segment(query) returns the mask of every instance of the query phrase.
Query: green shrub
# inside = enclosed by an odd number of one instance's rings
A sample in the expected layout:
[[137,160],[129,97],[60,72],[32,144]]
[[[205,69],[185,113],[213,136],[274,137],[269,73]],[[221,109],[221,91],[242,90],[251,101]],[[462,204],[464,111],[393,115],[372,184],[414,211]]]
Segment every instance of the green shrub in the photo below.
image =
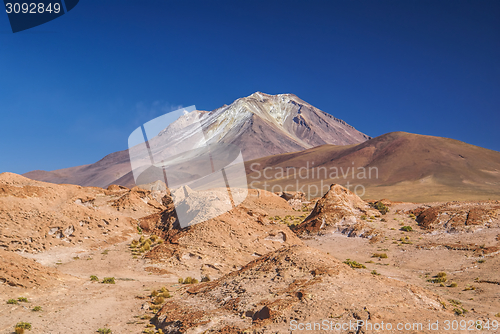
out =
[[137,228],[138,234],[142,234],[142,228],[139,226],[137,226]]
[[110,334],[112,333],[111,329],[107,328],[100,328],[96,331],[100,334]]
[[107,284],[115,284],[115,278],[113,277],[107,277],[103,278],[103,279],[102,283]]
[[379,201],[378,201],[374,203],[373,202],[372,207],[379,211],[382,215],[384,215],[389,212],[389,208],[386,205]]
[[40,306],[37,306],[33,307],[32,311],[36,312],[41,311],[42,311],[42,307]]
[[447,281],[447,278],[445,277],[436,277],[438,278],[429,279],[428,282],[435,283],[443,283]]
[[15,327],[15,331],[14,329],[15,334],[24,334],[25,332],[24,328],[19,327]]
[[30,323],[24,322],[20,322],[16,324],[15,328],[20,328],[24,329],[31,330],[32,327]]
[[351,259],[346,259],[343,263],[348,265],[352,268],[366,268],[366,266],[355,261],[349,260]]
[[198,280],[194,278],[187,276],[189,277],[186,277],[183,281],[181,277],[179,280],[179,283],[186,284],[194,284],[198,283]]
[[410,232],[412,231],[412,227],[410,226],[404,226],[400,228],[402,229],[401,230],[405,231],[406,232]]
[[14,299],[9,299],[7,302],[7,304],[18,304],[18,301]]
[[25,297],[19,297],[18,300],[20,302],[28,302],[28,299]]
[[166,287],[162,287],[160,290],[161,293],[169,292],[169,291]]
[[183,279],[181,278],[179,278],[178,281],[178,283],[182,284],[183,283]]
[[456,287],[459,285],[455,282],[453,282],[448,286],[451,287]]
[[380,258],[388,258],[387,254],[385,253],[375,253],[371,256],[373,257]]
[[476,262],[481,263],[483,263],[487,261],[485,259],[481,259]]
[[454,311],[456,315],[463,315],[468,312],[467,310],[462,307],[456,307],[458,308],[454,308],[453,311]]
[[381,274],[376,271],[376,270],[372,270],[371,274],[375,275],[379,275]]
[[436,276],[436,277],[441,278],[445,277],[448,275],[444,272],[439,272]]
[[156,297],[153,301],[153,304],[158,305],[163,304],[165,300],[164,301],[164,297],[160,296]]
[[98,277],[94,275],[91,275],[90,277],[90,281],[99,281]]
[[413,214],[409,214],[409,218],[414,219],[417,217]]
[[166,298],[170,298],[171,296],[169,292],[167,291],[160,293],[158,296]]

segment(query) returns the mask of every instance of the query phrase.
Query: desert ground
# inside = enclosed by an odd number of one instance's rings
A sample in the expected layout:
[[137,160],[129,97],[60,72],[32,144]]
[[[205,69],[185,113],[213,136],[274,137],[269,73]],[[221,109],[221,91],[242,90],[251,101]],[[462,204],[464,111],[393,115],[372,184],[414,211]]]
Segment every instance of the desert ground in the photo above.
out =
[[[323,197],[310,199],[300,193],[272,193],[261,190],[250,190],[246,200],[233,210],[199,224],[184,228],[178,226],[169,191],[111,186],[107,189],[37,182],[15,174],[3,173],[0,179],[0,333],[13,333],[17,324],[23,322],[31,325],[30,333],[106,333],[108,328],[112,333],[298,333],[305,331],[309,333],[467,333],[475,331],[497,333],[500,319],[500,201],[435,202],[425,203],[394,202],[386,199],[363,200],[339,185],[333,185]],[[373,328],[341,326],[362,321],[371,324]],[[394,327],[377,328],[383,322]],[[438,321],[438,330],[428,327]],[[411,327],[397,329],[398,324]],[[328,328],[314,327],[319,324]]]

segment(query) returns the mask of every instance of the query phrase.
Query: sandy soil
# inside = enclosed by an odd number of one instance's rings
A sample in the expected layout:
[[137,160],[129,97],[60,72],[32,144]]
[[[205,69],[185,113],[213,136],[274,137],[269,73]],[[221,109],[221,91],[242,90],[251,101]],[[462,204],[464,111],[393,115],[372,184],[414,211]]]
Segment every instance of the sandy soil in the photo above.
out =
[[[153,290],[166,285],[173,295],[178,277],[171,275],[156,275],[145,271],[146,263],[140,259],[133,259],[128,248],[128,241],[95,251],[86,251],[76,248],[37,254],[35,258],[46,265],[57,267],[60,272],[72,275],[54,289],[24,289],[0,285],[0,294],[2,301],[0,305],[1,322],[0,333],[11,333],[16,323],[22,321],[31,323],[33,328],[30,333],[95,333],[97,329],[106,327],[112,329],[114,333],[140,333],[149,322],[139,318],[147,312],[140,307],[147,302],[146,296]],[[100,279],[107,277],[115,277],[116,285],[91,282],[90,275],[95,275]],[[17,297],[28,297],[29,303],[21,302],[17,305],[7,305],[5,300]],[[43,311],[37,312],[30,311],[35,306],[41,306]]]

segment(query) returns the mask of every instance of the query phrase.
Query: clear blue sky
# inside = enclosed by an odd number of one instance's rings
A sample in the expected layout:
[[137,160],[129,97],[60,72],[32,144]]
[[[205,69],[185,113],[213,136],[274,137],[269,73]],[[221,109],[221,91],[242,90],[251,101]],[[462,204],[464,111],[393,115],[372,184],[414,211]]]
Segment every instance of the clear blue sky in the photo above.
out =
[[6,14],[0,14],[0,170],[21,173],[36,169],[50,170],[91,163],[114,151],[126,149],[128,136],[137,126],[178,106],[196,105],[198,109],[211,110],[257,91],[273,94],[293,93],[315,106],[344,120],[372,137],[395,130],[455,138],[472,144],[500,151],[500,1],[371,1],[253,1],[83,0],[72,11],[56,20],[30,30],[12,34]]

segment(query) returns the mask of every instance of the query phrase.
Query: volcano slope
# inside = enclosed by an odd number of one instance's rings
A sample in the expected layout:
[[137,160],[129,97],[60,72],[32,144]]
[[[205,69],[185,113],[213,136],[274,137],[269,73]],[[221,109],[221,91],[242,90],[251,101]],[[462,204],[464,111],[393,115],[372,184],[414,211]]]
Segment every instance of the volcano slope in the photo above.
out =
[[287,191],[297,190],[305,192],[311,197],[321,197],[328,189],[330,184],[335,183],[342,184],[352,190],[357,186],[356,193],[366,199],[375,199],[388,198],[394,201],[415,202],[500,199],[500,153],[451,139],[400,132],[392,132],[366,141],[360,144],[345,146],[325,145],[302,151],[271,156],[245,162],[250,187],[276,191]]
[[[346,122],[316,108],[293,94],[283,94],[273,95],[257,92],[249,96],[237,99],[229,105],[225,105],[212,111],[193,111],[200,119],[200,123],[207,143],[233,144],[240,148],[245,159],[253,159],[270,155],[297,151],[325,144],[346,145],[364,142],[371,137],[360,132]],[[136,185],[131,170],[128,150],[111,153],[96,163],[51,171],[33,171],[23,174],[27,177],[41,181],[105,187],[112,183],[132,187]],[[150,138],[149,145],[164,152],[180,144],[179,140],[186,141],[189,137],[181,136],[175,130],[183,127],[183,119],[179,119],[170,124],[165,124],[165,128],[155,138]]]

